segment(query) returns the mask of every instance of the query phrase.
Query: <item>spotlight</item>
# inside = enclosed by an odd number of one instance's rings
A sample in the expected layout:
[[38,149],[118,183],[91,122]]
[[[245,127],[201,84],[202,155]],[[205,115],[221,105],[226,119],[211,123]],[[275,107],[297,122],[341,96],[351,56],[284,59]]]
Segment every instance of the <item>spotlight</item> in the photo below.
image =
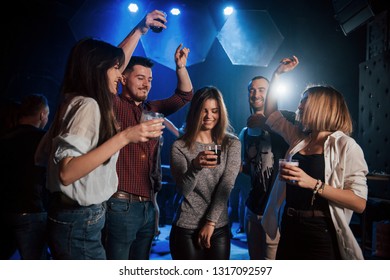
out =
[[172,8],[170,12],[171,14],[176,16],[180,14],[180,10],[177,8]]
[[285,84],[279,83],[276,86],[276,91],[279,97],[284,97],[287,91],[287,86]]
[[138,5],[134,3],[130,3],[128,7],[129,11],[133,13],[136,13],[138,10]]
[[234,10],[232,6],[229,6],[225,7],[224,11],[224,15],[228,16],[232,14]]

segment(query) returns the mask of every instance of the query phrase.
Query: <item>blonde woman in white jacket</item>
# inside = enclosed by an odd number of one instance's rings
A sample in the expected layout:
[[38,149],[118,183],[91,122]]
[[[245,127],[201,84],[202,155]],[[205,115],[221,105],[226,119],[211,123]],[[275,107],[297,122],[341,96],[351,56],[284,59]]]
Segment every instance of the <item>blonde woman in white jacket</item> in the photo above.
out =
[[[265,114],[267,118],[266,124],[274,131],[280,134],[290,145],[285,158],[299,159],[299,167],[291,165],[284,165],[280,170],[279,178],[275,183],[263,217],[263,226],[265,230],[272,238],[279,228],[281,236],[277,252],[276,259],[363,259],[363,254],[349,226],[353,212],[362,213],[366,207],[367,193],[366,175],[368,170],[361,147],[349,136],[352,132],[352,122],[347,105],[341,93],[329,86],[309,86],[303,93],[297,112],[298,125],[293,125],[284,118],[277,109],[277,102],[271,90],[266,101]],[[299,60],[295,57],[282,60],[281,64],[275,72],[274,77],[294,69]]]

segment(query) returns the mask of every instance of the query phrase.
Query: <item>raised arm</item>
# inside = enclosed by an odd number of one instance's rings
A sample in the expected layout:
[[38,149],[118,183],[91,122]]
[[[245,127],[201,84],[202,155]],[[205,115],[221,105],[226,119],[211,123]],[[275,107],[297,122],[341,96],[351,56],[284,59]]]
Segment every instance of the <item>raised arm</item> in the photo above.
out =
[[265,117],[268,118],[274,111],[278,110],[276,93],[275,92],[275,85],[279,79],[280,75],[284,73],[288,72],[292,70],[299,64],[299,59],[295,56],[291,57],[293,58],[286,58],[282,59],[279,65],[275,71],[274,72],[271,79],[270,85],[265,102],[265,110],[264,108]]
[[190,51],[188,48],[184,47],[182,49],[183,44],[180,44],[177,48],[174,56],[176,67],[176,73],[178,81],[177,82],[177,87],[180,91],[187,92],[191,91],[193,87],[193,86],[186,67],[188,55]]
[[177,138],[180,136],[179,130],[169,119],[165,118],[164,119],[164,123],[163,123],[168,130]]
[[[131,31],[125,38],[118,46],[124,50],[125,56],[125,62],[120,69],[122,73],[128,64],[133,53],[142,35],[146,34],[151,26],[160,27],[167,29],[165,24],[167,21],[165,17],[163,12],[158,10],[154,10],[146,15]],[[157,20],[163,20],[161,22]]]

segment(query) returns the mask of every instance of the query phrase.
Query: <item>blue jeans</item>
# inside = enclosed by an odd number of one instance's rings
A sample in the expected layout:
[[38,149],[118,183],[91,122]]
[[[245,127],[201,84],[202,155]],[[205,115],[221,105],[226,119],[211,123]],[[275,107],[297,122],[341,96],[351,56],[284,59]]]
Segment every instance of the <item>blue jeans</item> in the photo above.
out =
[[265,232],[261,224],[262,216],[256,214],[246,207],[245,212],[245,230],[247,238],[247,242],[249,255],[251,260],[274,260],[276,256],[276,253],[280,236],[279,232],[278,230],[277,235],[274,240],[269,237]]
[[97,205],[85,206],[63,207],[59,208],[54,205],[49,211],[48,224],[49,240],[49,244],[53,258],[56,259],[73,260],[92,259],[106,259],[105,251],[101,241],[101,232],[104,226],[105,220],[105,204],[95,204]]
[[152,202],[130,202],[126,200],[111,197],[108,201],[107,205],[106,228],[105,232],[106,236],[106,245],[107,259],[116,260],[149,260],[151,248],[156,229],[156,210]]
[[47,248],[47,212],[42,212],[40,213],[32,213],[14,214],[10,214],[10,218],[11,218],[16,241],[19,252],[21,259],[30,260],[48,259]]

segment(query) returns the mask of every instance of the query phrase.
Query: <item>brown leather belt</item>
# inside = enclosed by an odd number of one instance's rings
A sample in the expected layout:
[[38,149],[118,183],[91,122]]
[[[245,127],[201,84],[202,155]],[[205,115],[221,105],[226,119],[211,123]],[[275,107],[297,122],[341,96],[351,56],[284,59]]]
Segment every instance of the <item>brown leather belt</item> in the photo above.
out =
[[140,196],[129,193],[122,191],[118,191],[112,195],[112,197],[120,199],[127,200],[130,202],[147,202],[151,201],[151,199],[143,196]]
[[319,210],[298,210],[289,207],[288,209],[287,207],[287,215],[293,217],[303,217],[307,218],[312,217],[329,217],[329,216],[326,212]]
[[51,196],[51,200],[58,206],[66,208],[80,207],[80,206],[77,201],[75,201],[68,197],[68,196],[61,192],[55,192],[50,194]]

